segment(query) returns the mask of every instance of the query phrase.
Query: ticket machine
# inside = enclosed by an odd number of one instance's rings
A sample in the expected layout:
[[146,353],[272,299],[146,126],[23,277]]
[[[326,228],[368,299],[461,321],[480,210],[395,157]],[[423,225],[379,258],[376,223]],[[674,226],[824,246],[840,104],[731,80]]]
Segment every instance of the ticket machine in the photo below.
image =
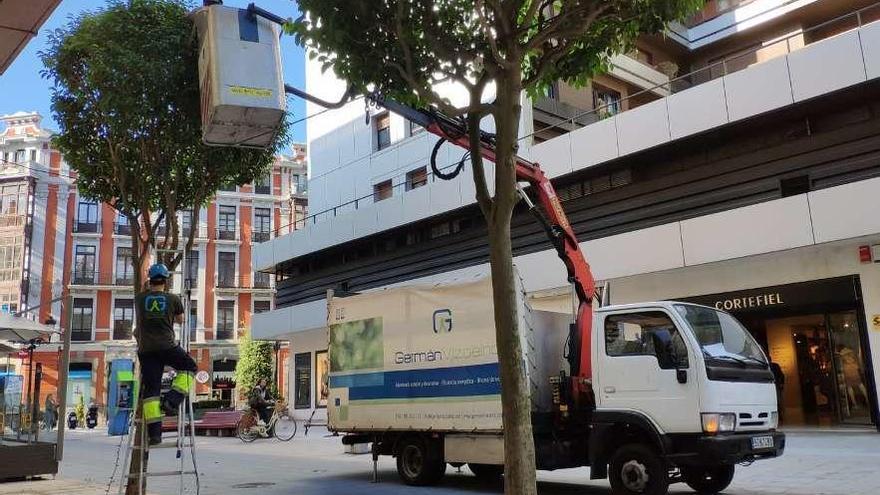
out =
[[135,407],[136,401],[137,382],[134,375],[132,359],[118,359],[111,362],[110,369],[108,407],[108,434],[112,436],[128,434],[129,416]]

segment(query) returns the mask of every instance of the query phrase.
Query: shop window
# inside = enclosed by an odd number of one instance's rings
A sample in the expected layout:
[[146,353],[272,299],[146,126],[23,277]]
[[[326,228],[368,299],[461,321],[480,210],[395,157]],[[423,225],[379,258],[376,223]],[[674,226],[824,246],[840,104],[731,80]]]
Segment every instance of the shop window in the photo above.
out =
[[655,347],[654,333],[662,331],[668,332],[672,338],[673,346],[680,361],[678,366],[687,368],[687,349],[671,318],[665,312],[655,311],[608,316],[605,321],[605,331],[606,355],[614,357],[641,356],[655,356],[661,369],[674,369],[677,365],[668,361],[667,356]]
[[311,408],[312,370],[312,357],[310,352],[298,353],[294,355],[294,409],[307,409]]
[[390,116],[387,112],[377,116],[374,121],[375,123],[376,147],[377,151],[387,148],[391,144],[390,123]]
[[411,171],[406,174],[406,190],[408,191],[427,185],[427,168],[424,166],[417,169]]
[[392,180],[389,179],[373,186],[373,196],[374,202],[378,202],[392,197],[393,193]]

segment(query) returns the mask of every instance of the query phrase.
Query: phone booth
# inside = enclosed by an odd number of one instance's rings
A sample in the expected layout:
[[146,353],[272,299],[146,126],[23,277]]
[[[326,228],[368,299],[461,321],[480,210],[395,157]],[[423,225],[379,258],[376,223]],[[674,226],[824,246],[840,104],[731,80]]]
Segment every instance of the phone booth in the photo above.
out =
[[113,436],[128,434],[129,415],[136,402],[136,392],[137,382],[134,376],[132,359],[118,359],[111,362],[110,371],[108,406],[108,434]]

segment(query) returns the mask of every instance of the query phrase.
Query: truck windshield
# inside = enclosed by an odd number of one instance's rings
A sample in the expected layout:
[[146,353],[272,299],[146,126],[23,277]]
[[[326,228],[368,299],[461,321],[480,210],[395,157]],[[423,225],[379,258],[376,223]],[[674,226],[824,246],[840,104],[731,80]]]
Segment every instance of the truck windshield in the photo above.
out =
[[676,310],[689,324],[706,360],[718,364],[724,365],[728,363],[741,367],[755,367],[768,368],[768,363],[766,357],[758,344],[743,326],[731,314],[705,307],[681,304],[675,306]]

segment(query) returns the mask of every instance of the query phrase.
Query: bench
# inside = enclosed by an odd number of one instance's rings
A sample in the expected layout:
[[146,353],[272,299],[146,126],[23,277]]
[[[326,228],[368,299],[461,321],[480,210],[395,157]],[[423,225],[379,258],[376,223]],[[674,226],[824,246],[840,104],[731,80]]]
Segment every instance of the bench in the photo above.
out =
[[[225,410],[227,411],[209,411],[205,412],[201,419],[194,421],[196,435],[213,436],[223,437],[236,435],[236,426],[244,411]],[[163,418],[162,431],[165,432],[177,431],[177,416]]]

